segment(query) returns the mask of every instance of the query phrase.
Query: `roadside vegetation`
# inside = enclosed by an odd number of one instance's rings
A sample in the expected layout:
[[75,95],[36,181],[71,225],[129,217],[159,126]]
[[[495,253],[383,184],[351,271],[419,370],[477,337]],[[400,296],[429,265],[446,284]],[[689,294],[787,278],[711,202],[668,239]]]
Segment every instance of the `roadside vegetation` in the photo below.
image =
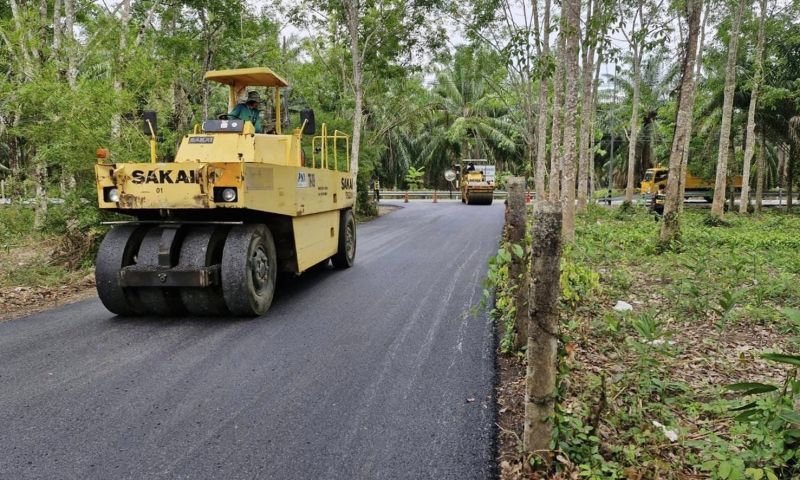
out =
[[[45,228],[32,229],[34,213],[32,209],[24,205],[0,207],[0,298],[0,305],[4,306],[0,314],[0,320],[28,312],[46,308],[51,305],[83,296],[92,291],[94,283],[93,272],[93,255],[97,237],[102,233],[102,227],[82,225],[64,205],[51,206]],[[83,221],[94,223],[98,219],[90,218]]]
[[[575,242],[566,249],[562,258],[560,366],[552,447],[554,462],[547,478],[644,478],[795,479],[800,473],[800,311],[799,216],[773,211],[752,217],[728,215],[726,227],[708,227],[706,213],[686,211],[681,245],[673,251],[658,254],[657,235],[659,224],[641,210],[626,215],[617,210],[594,208],[578,217]],[[506,272],[513,246],[505,246],[493,261],[489,278],[497,296],[494,316],[501,326],[501,379],[498,389],[500,464],[503,479],[529,476],[536,457],[521,449],[525,369],[522,352],[513,350],[513,309]]]

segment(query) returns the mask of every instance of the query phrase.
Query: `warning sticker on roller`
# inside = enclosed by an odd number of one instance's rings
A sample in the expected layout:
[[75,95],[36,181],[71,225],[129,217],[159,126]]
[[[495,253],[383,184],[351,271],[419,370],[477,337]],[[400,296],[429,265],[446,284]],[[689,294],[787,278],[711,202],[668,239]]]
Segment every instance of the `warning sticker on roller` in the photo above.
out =
[[315,177],[315,173],[309,173],[300,171],[302,172],[298,172],[297,180],[296,185],[297,188],[312,188],[316,187]]

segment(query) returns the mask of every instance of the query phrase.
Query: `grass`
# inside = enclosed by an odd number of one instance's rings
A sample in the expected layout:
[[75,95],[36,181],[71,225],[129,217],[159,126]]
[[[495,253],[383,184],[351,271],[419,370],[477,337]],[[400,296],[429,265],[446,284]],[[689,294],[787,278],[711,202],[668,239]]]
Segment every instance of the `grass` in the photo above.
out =
[[[798,478],[796,430],[770,412],[797,409],[800,404],[800,383],[791,381],[792,372],[788,365],[768,361],[759,356],[765,352],[800,353],[800,322],[784,309],[800,308],[800,217],[774,212],[753,216],[725,215],[728,226],[708,227],[703,212],[686,211],[682,218],[684,234],[676,252],[657,253],[658,225],[650,215],[638,212],[622,215],[615,211],[597,208],[578,218],[575,243],[565,251],[562,272],[562,310],[562,375],[559,387],[560,406],[556,419],[559,460],[554,478],[689,478]],[[754,404],[763,414],[748,422],[736,421],[733,409],[747,403],[724,387],[737,382],[759,382],[790,386],[786,395],[769,394]],[[500,455],[506,462],[502,476],[519,479],[526,459],[508,450]],[[616,312],[612,307],[620,299],[634,306],[632,312]],[[594,288],[591,274],[574,275],[575,267],[599,274],[599,288]],[[502,418],[500,424],[508,431],[520,428],[517,420]],[[519,378],[505,379],[511,390]],[[574,291],[583,292],[574,302]]]
[[61,265],[55,264],[52,260],[53,253],[58,247],[61,235],[47,231],[37,231],[33,229],[33,209],[27,206],[2,206],[0,210],[0,266],[0,288],[35,287],[51,287],[68,284],[86,275],[87,271],[83,269],[72,270]]

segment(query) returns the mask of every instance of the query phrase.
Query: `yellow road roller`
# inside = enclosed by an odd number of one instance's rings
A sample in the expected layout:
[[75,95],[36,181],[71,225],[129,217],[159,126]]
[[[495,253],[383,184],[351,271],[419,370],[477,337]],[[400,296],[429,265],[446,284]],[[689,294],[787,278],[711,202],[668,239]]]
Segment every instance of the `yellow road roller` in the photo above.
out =
[[324,123],[315,137],[313,110],[301,111],[302,124],[290,133],[282,133],[282,91],[289,84],[267,67],[206,72],[205,80],[229,86],[229,112],[252,97],[261,88],[270,94],[275,108],[258,134],[255,123],[261,123],[261,116],[242,119],[225,115],[205,121],[184,137],[172,163],[158,161],[153,129],[150,163],[108,163],[100,158],[95,168],[99,207],[134,217],[133,221],[117,222],[102,241],[96,259],[96,282],[99,298],[108,310],[122,316],[150,315],[171,316],[183,314],[253,316],[265,314],[272,302],[278,273],[299,274],[330,259],[336,268],[352,267],[356,251],[356,226],[354,216],[354,180],[349,170],[349,136],[339,131],[329,133]]
[[468,160],[463,160],[460,166],[460,187],[462,203],[470,205],[492,205],[494,192],[495,166],[488,164],[488,160],[482,159],[472,159]]

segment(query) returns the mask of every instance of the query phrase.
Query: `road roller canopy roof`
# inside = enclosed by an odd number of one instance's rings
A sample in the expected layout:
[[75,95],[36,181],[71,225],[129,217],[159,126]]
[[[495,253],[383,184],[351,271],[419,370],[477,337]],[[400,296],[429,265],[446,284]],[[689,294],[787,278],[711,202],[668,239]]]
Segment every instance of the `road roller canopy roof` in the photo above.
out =
[[280,88],[290,86],[287,82],[268,68],[264,67],[249,68],[209,71],[205,75],[203,79],[216,82],[231,86],[238,90],[243,87],[256,87],[260,86],[267,87],[275,87]]

